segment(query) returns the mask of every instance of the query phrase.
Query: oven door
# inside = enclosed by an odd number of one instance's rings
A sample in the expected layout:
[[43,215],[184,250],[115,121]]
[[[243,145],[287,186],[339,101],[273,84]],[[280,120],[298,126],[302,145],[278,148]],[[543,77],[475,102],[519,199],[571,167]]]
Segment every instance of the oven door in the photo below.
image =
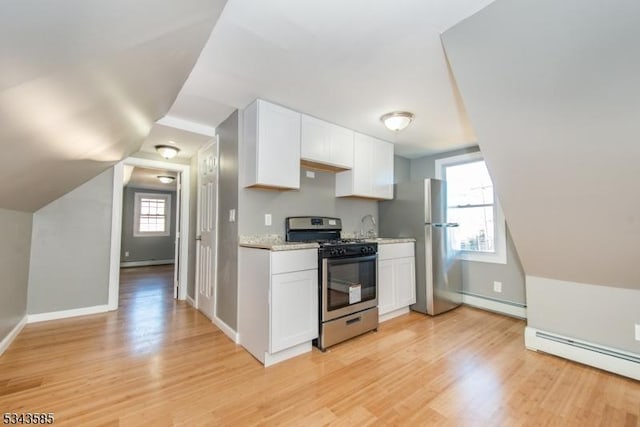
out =
[[358,311],[377,306],[377,254],[367,256],[361,256],[338,258],[323,258],[322,263],[322,322],[338,318]]

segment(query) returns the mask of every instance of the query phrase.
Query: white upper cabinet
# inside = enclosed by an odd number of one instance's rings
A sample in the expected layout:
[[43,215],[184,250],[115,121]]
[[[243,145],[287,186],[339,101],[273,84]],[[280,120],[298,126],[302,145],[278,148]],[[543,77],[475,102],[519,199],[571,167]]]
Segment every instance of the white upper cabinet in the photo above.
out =
[[354,145],[354,131],[302,114],[301,123],[301,157],[302,163],[324,169],[337,171],[350,169],[353,167]]
[[352,170],[336,174],[336,197],[352,196],[370,198],[380,200],[393,198],[393,177],[394,173],[393,150],[393,144],[355,132],[353,166]]
[[260,100],[256,100],[244,110],[244,147],[242,155],[244,164],[241,175],[243,187],[271,188],[280,189],[300,189],[300,154],[301,114],[283,107]]

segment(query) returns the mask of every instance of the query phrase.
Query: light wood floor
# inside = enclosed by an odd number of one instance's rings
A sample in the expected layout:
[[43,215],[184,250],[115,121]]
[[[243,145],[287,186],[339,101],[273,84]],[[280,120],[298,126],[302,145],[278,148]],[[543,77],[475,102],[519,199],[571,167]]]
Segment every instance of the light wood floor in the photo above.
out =
[[187,304],[172,300],[171,273],[166,267],[123,270],[121,310],[111,313],[28,325],[0,360],[0,412],[55,412],[56,424],[79,426],[90,425],[229,425],[356,426],[376,424],[385,425],[517,426],[521,425],[638,426],[640,417],[640,383],[548,355],[534,353],[523,349],[523,321],[464,307],[434,318],[414,313],[383,323],[377,331],[336,346],[325,354],[315,351],[266,369]]

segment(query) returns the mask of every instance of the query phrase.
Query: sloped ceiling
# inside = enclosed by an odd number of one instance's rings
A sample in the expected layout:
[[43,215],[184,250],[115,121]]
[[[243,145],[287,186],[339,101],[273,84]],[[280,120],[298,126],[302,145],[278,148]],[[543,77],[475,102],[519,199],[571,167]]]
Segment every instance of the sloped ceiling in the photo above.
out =
[[526,274],[569,281],[640,289],[640,265],[638,254],[640,239],[640,51],[637,44],[640,39],[640,3],[635,0],[499,0],[443,34],[444,45],[468,112],[495,184]]
[[0,3],[0,148],[0,208],[34,211],[69,191],[138,149],[155,121],[165,115],[183,85],[226,2],[218,0],[144,0],[130,1],[64,0],[53,2],[42,2],[31,0],[7,0]]
[[[411,157],[473,145],[476,140],[448,69],[440,39],[440,33],[489,4],[493,0],[328,0],[311,2],[295,0],[230,0],[227,5],[192,73],[170,111],[170,116],[214,127],[224,120],[235,108],[244,108],[257,96],[341,125],[396,143],[396,152]],[[416,114],[414,123],[400,134],[385,130],[379,119],[381,115],[394,110],[408,110]]]

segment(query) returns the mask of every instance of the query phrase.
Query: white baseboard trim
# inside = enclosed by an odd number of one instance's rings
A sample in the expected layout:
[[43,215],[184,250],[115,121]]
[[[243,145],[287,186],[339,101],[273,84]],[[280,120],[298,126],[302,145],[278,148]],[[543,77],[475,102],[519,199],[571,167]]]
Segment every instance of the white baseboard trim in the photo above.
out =
[[5,352],[21,331],[27,323],[28,317],[26,314],[18,323],[0,342],[0,356]]
[[74,317],[102,313],[110,311],[109,305],[100,305],[96,306],[86,307],[74,309],[52,312],[33,314],[29,314],[27,322],[29,323],[33,323]]
[[462,303],[471,306],[519,318],[526,319],[526,307],[510,303],[502,302],[496,300],[490,299],[468,294],[462,294]]
[[187,295],[185,299],[188,304],[192,306],[192,307],[197,309],[194,299],[188,295]]
[[160,265],[173,264],[176,262],[172,259],[168,260],[159,260],[139,261],[135,261],[121,262],[120,265],[121,268],[134,267],[149,266]]
[[525,345],[529,350],[540,351],[604,370],[640,381],[640,355],[620,350],[543,331],[527,326],[525,330]]
[[265,353],[264,356],[264,366],[265,368],[288,359],[295,357],[302,354],[307,353],[312,351],[312,342],[306,342],[295,346],[278,352],[273,354]]
[[213,323],[226,335],[231,339],[234,343],[239,344],[239,336],[237,332],[235,331],[223,321],[219,318],[216,315],[212,320]]
[[379,316],[379,323],[381,323],[394,318],[410,312],[410,310],[408,306],[380,315]]

